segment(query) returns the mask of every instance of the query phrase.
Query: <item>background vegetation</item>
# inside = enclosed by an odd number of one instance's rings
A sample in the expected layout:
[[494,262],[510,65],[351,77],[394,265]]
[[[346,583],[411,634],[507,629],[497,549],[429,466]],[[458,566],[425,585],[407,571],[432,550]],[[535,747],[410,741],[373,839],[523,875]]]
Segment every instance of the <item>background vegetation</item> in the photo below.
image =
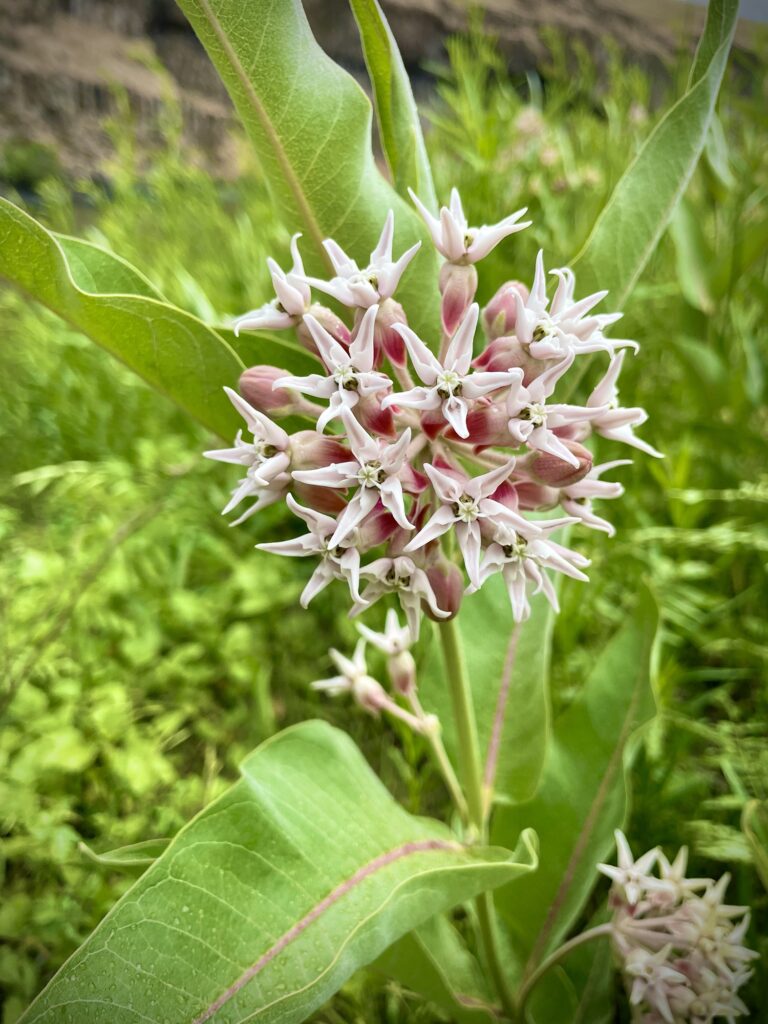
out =
[[[13,292],[0,292],[0,488],[0,646],[3,674],[0,707],[0,991],[5,991],[1,1024],[9,1024],[136,876],[137,869],[94,860],[88,853],[171,835],[235,777],[239,758],[278,726],[317,714],[349,727],[385,780],[413,811],[437,806],[445,797],[422,752],[339,703],[317,702],[307,682],[326,673],[325,648],[351,639],[343,598],[302,613],[296,603],[307,569],[254,551],[253,544],[280,524],[274,512],[231,532],[219,515],[230,479],[198,455],[210,443],[204,432],[88,341]],[[628,493],[606,511],[619,536],[580,535],[579,545],[594,561],[590,587],[566,586],[556,636],[554,700],[567,703],[606,636],[626,612],[642,579],[650,583],[662,606],[663,634],[655,681],[661,716],[640,741],[633,773],[633,812],[628,831],[639,847],[691,845],[698,874],[734,873],[732,898],[756,907],[751,943],[768,952],[768,906],[739,820],[750,801],[768,799],[768,642],[765,631],[768,474],[765,457],[768,276],[768,87],[759,69],[734,63],[706,153],[678,215],[631,301],[621,332],[643,344],[625,375],[624,402],[644,405],[651,417],[643,435],[668,455],[662,463],[642,458],[621,473]],[[491,42],[478,35],[449,43],[450,65],[434,69],[438,90],[427,111],[429,144],[440,196],[455,182],[478,224],[527,203],[536,226],[498,248],[484,266],[482,299],[504,278],[529,279],[539,243],[555,266],[574,255],[621,172],[666,102],[648,75],[611,53],[600,73],[585,55],[553,37],[549,64],[523,80],[511,79]],[[42,219],[57,230],[83,233],[142,267],[170,300],[206,319],[225,319],[269,298],[264,256],[287,253],[288,230],[275,221],[258,171],[243,148],[241,173],[231,182],[215,181],[195,165],[181,144],[178,111],[169,103],[160,126],[166,145],[149,155],[138,152],[125,104],[111,127],[116,155],[101,184],[64,182],[52,160],[16,147],[1,163]],[[383,1021],[436,1020],[436,1012],[367,973],[355,979],[317,1019]],[[754,1007],[768,999],[768,976],[759,970],[747,996]]]

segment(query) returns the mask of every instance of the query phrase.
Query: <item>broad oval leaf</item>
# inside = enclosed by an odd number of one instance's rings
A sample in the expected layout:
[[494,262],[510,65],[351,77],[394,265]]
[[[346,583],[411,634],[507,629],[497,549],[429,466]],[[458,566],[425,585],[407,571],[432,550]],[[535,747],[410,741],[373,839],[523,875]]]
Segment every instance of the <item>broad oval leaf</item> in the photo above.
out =
[[[318,46],[299,0],[253,0],[245,6],[241,0],[179,0],[179,4],[213,61],[253,143],[287,227],[305,232],[304,244],[318,267],[322,239],[331,236],[354,258],[366,260],[376,243],[388,209],[393,208],[396,217],[395,244],[402,248],[429,237],[412,208],[403,201],[377,169],[371,143],[372,107],[361,87]],[[439,299],[437,289],[437,261],[432,245],[424,246],[406,272],[397,295],[415,329],[429,338],[439,330]]]
[[609,290],[612,308],[621,308],[659,241],[692,175],[705,144],[736,24],[739,0],[710,0],[705,28],[692,69],[688,90],[660,121],[616,186],[608,202],[601,212],[588,239],[573,263],[580,284],[587,292],[597,288]]
[[320,721],[302,723],[266,741],[243,763],[241,780],[191,822],[121,901],[29,1009],[22,1021],[66,1024],[137,1024],[148,1021],[182,1024],[302,1021],[358,968],[369,963],[400,936],[442,910],[531,870],[536,861],[530,834],[523,835],[520,858],[502,850],[463,847],[443,825],[407,814],[390,796],[348,736]]
[[393,34],[378,0],[349,0],[359,29],[366,64],[371,82],[380,138],[396,190],[403,197],[407,196],[408,187],[412,188],[428,208],[436,212],[437,205],[431,171],[418,113],[409,78]]
[[117,357],[146,381],[211,430],[225,437],[233,436],[239,421],[222,391],[223,384],[234,386],[245,365],[226,341],[212,329],[193,316],[163,301],[142,275],[116,256],[91,244],[54,235],[19,208],[0,197],[0,275],[44,305]]
[[503,843],[506,836],[514,835],[521,820],[538,832],[542,854],[541,865],[535,876],[523,885],[513,882],[496,895],[496,905],[504,916],[518,960],[517,968],[525,977],[559,944],[582,909],[598,877],[595,866],[611,852],[614,830],[623,824],[627,806],[626,764],[628,747],[634,732],[656,713],[650,682],[650,660],[657,623],[657,611],[650,593],[643,591],[630,618],[604,649],[582,690],[566,711],[555,720],[541,784],[533,800],[514,807],[499,807],[492,829],[492,841]]

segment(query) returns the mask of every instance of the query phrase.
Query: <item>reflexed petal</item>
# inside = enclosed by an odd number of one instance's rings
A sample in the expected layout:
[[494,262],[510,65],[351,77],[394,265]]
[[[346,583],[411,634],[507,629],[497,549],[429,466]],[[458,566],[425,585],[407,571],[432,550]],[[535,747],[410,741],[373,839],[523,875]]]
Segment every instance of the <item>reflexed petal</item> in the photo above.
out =
[[403,548],[407,553],[417,550],[441,536],[451,528],[456,519],[449,507],[441,506],[412,540]]
[[393,328],[403,339],[409,352],[415,369],[422,382],[430,386],[434,385],[438,375],[443,368],[439,360],[416,334],[411,328],[404,324],[396,323]]
[[459,437],[466,438],[470,435],[467,425],[468,406],[466,401],[455,396],[451,396],[443,401],[442,406],[443,415],[446,420]]
[[339,517],[336,529],[329,542],[330,546],[334,547],[346,539],[349,535],[363,520],[379,500],[379,494],[377,489],[373,488],[362,487],[351,499]]
[[333,570],[327,561],[322,561],[316,568],[305,587],[300,597],[300,603],[302,607],[306,609],[313,598],[328,586],[334,578]]
[[469,371],[472,357],[474,337],[479,317],[479,303],[473,302],[470,306],[455,333],[447,351],[444,362],[445,369],[454,369],[463,378]]
[[374,341],[375,323],[378,312],[379,306],[375,304],[369,306],[361,320],[349,349],[349,357],[345,357],[345,362],[351,362],[358,371],[367,372],[371,371],[374,363]]

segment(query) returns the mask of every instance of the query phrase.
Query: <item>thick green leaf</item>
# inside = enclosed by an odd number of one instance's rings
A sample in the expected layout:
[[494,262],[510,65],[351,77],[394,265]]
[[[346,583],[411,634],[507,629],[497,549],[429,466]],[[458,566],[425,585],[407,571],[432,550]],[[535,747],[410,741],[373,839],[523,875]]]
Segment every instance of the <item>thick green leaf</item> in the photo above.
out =
[[455,1024],[479,1024],[498,1018],[499,1010],[494,1004],[493,995],[476,958],[469,952],[456,929],[445,916],[437,915],[415,930],[404,936],[384,953],[372,966],[406,988],[417,993],[444,1011]]
[[436,212],[437,206],[429,161],[421,129],[421,125],[409,78],[394,37],[378,0],[350,0],[361,38],[364,55],[372,86],[380,138],[395,187],[401,196],[406,197],[408,187],[412,188],[426,206]]
[[117,357],[147,382],[209,428],[227,438],[237,429],[238,418],[222,391],[223,384],[235,385],[244,364],[223,337],[194,317],[161,300],[150,284],[134,268],[108,252],[90,244],[55,236],[20,209],[0,197],[0,275],[44,305]]
[[[322,253],[321,241],[331,235],[354,259],[366,261],[378,238],[388,208],[396,214],[395,245],[402,248],[428,236],[419,218],[382,176],[375,164],[371,143],[372,105],[360,86],[322,51],[312,34],[299,0],[253,0],[244,6],[241,0],[178,0],[217,69],[251,138],[287,227],[304,232],[303,244],[317,266]],[[414,328],[428,337],[436,335],[439,324],[436,258],[432,246],[425,246],[405,273],[398,295]]]
[[597,288],[610,290],[612,308],[621,308],[658,243],[692,175],[705,144],[736,24],[738,0],[710,0],[706,25],[693,66],[688,90],[660,121],[616,186],[608,202],[600,214],[588,239],[573,265],[581,285],[587,291]]
[[[481,753],[487,765],[489,749],[494,746],[497,750],[494,792],[501,801],[525,801],[533,795],[542,772],[549,731],[548,675],[554,617],[550,606],[541,595],[532,599],[532,617],[520,627],[515,641],[512,614],[503,579],[500,574],[489,579],[480,591],[464,599],[458,619],[475,708]],[[444,728],[444,740],[449,753],[455,758],[457,741],[441,655],[437,648],[431,648],[420,675],[420,693],[425,706],[439,715]]]
[[403,934],[446,908],[531,870],[536,860],[529,835],[523,836],[521,859],[500,849],[472,849],[462,846],[442,824],[409,816],[389,795],[347,735],[321,722],[306,722],[273,737],[252,753],[242,766],[242,779],[187,826],[122,900],[28,1010],[23,1021],[60,1024],[138,1024],[142,1022],[301,1022],[358,968],[372,961]]
[[631,617],[605,648],[578,697],[555,721],[541,785],[535,797],[527,803],[498,809],[491,833],[495,842],[504,842],[505,837],[515,834],[522,820],[539,834],[542,854],[541,865],[535,876],[523,885],[513,882],[496,895],[496,903],[505,919],[524,974],[528,973],[562,940],[583,907],[598,877],[595,865],[610,853],[614,829],[623,825],[627,804],[626,762],[629,742],[635,730],[654,715],[655,706],[649,678],[651,653],[658,617],[651,595],[643,592]]

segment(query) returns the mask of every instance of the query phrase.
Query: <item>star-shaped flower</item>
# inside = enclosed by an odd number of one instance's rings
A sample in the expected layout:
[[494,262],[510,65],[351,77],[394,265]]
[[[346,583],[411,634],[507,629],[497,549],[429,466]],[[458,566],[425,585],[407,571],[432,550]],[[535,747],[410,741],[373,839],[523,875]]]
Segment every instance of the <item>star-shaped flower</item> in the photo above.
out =
[[458,189],[452,188],[449,206],[441,208],[439,217],[434,217],[410,188],[409,194],[423,219],[438,250],[448,261],[459,263],[475,263],[482,259],[504,238],[529,226],[530,221],[520,223],[520,218],[527,212],[527,208],[522,208],[492,226],[470,227],[464,213]]
[[419,532],[405,547],[406,554],[433,542],[453,527],[470,580],[474,586],[480,587],[481,524],[500,526],[504,523],[511,528],[523,531],[528,536],[533,536],[540,532],[538,526],[526,520],[506,505],[490,497],[510,475],[516,461],[512,459],[501,466],[475,478],[452,476],[433,465],[426,465],[424,469],[430,479],[440,506]]
[[551,569],[582,581],[587,581],[588,577],[580,570],[590,564],[588,559],[548,538],[547,534],[573,521],[569,518],[536,522],[537,534],[531,536],[530,523],[526,524],[529,529],[522,533],[502,523],[496,530],[493,541],[486,548],[480,570],[478,587],[496,572],[501,572],[506,583],[515,622],[521,622],[528,618],[531,610],[527,594],[528,584],[534,583],[534,593],[542,592],[555,610],[560,611],[555,589],[544,570]]
[[408,626],[401,626],[396,610],[390,607],[386,615],[384,631],[380,633],[373,630],[361,623],[356,624],[361,636],[383,653],[391,657],[401,654],[410,650],[413,640]]
[[254,496],[258,499],[247,511],[230,525],[238,525],[257,511],[279,500],[286,492],[290,479],[288,471],[290,464],[289,437],[286,432],[257,410],[231,388],[225,386],[224,390],[235,408],[245,420],[248,429],[253,436],[253,441],[247,442],[242,439],[242,431],[238,431],[233,448],[205,451],[204,456],[213,460],[236,464],[246,467],[246,475],[234,491],[222,514],[227,514],[247,497]]
[[336,520],[315,510],[302,506],[289,494],[286,499],[289,508],[306,523],[310,531],[306,534],[291,540],[256,544],[256,548],[275,554],[291,557],[319,556],[321,560],[309,580],[300,598],[301,606],[306,608],[314,597],[327,587],[335,578],[347,582],[352,599],[360,602],[360,552],[353,540],[333,543],[332,538],[337,525]]
[[573,363],[575,357],[572,350],[565,359],[546,370],[526,387],[522,383],[522,371],[517,371],[519,375],[507,398],[508,429],[515,443],[552,454],[578,469],[580,461],[563,443],[554,431],[570,424],[592,419],[591,410],[578,406],[546,402],[553,392],[558,381]]
[[398,260],[394,261],[392,251],[394,227],[394,214],[390,209],[377,245],[371,254],[369,265],[363,269],[332,239],[326,239],[323,244],[334,268],[335,276],[330,282],[311,277],[305,280],[318,289],[332,296],[348,307],[367,308],[384,301],[393,295],[406,268],[421,246],[420,241],[411,246]]
[[679,985],[688,983],[685,975],[671,966],[669,962],[672,946],[668,944],[656,953],[652,953],[639,946],[629,953],[625,962],[625,970],[633,980],[630,995],[630,1002],[634,1005],[644,1002],[660,1013],[664,1021],[674,1024],[674,1017],[669,1002],[670,990]]
[[290,271],[284,272],[271,257],[267,261],[276,296],[275,300],[247,313],[235,320],[234,329],[237,335],[241,329],[253,329],[280,330],[296,326],[310,306],[311,300],[310,288],[304,276],[304,269],[297,243],[302,234],[296,233],[291,240],[290,247],[293,260],[293,265]]
[[384,374],[373,371],[374,359],[374,330],[378,306],[372,305],[364,315],[348,351],[331,336],[311,314],[304,316],[304,322],[309,329],[328,374],[314,374],[303,376],[286,376],[275,381],[274,388],[294,388],[304,394],[319,398],[329,399],[329,407],[318,417],[317,428],[321,432],[331,420],[340,416],[342,409],[354,407],[360,399],[391,387],[391,380]]
[[425,386],[418,386],[405,392],[389,395],[382,402],[383,408],[393,405],[424,410],[441,410],[443,417],[460,438],[468,438],[467,417],[470,402],[499,389],[520,383],[524,374],[519,369],[497,372],[471,372],[473,339],[479,315],[479,305],[473,302],[455,333],[443,361],[439,360],[407,325],[397,324],[393,327],[403,338],[418,376]]
[[598,864],[598,870],[611,879],[622,892],[629,906],[636,906],[646,891],[656,880],[650,873],[658,858],[658,851],[655,847],[635,861],[626,838],[620,830],[615,830],[618,865]]
[[401,481],[398,476],[404,466],[411,433],[409,427],[394,444],[369,436],[349,410],[343,409],[342,415],[350,447],[354,459],[320,468],[295,472],[294,477],[297,481],[317,486],[344,489],[354,487],[358,489],[341,514],[330,542],[332,546],[344,540],[365,518],[380,501],[404,530],[415,529],[407,518]]
[[615,529],[610,522],[596,515],[592,509],[592,499],[596,498],[601,500],[618,498],[625,492],[622,484],[599,479],[604,472],[619,466],[632,464],[631,460],[613,460],[593,467],[583,479],[560,490],[560,503],[566,514],[581,521],[585,526],[605,532],[610,536],[615,536]]
[[625,352],[621,351],[613,357],[606,373],[587,399],[587,409],[596,411],[590,420],[594,430],[603,437],[627,444],[657,458],[664,458],[663,454],[644,441],[634,435],[633,428],[644,423],[648,417],[646,411],[639,407],[623,409],[618,406],[618,389],[616,383],[622,368]]
[[339,674],[329,678],[315,681],[310,684],[312,689],[325,692],[333,697],[346,692],[351,693],[358,704],[373,715],[378,715],[383,707],[389,703],[386,693],[380,683],[368,675],[365,653],[365,640],[361,639],[357,644],[351,660],[332,647],[329,654]]
[[392,593],[396,594],[407,620],[409,629],[414,643],[418,640],[421,620],[421,602],[426,602],[432,614],[438,618],[448,618],[450,613],[439,608],[435,594],[425,571],[417,565],[409,556],[380,557],[361,569],[361,576],[370,581],[362,593],[361,600],[353,606],[350,615],[355,616],[385,595]]
[[605,290],[596,292],[578,301],[574,301],[575,276],[569,268],[561,268],[551,272],[560,279],[550,306],[547,296],[543,252],[539,250],[533,286],[526,300],[518,290],[513,294],[516,307],[514,332],[533,358],[542,360],[561,359],[570,353],[581,354],[599,351],[613,352],[618,347],[638,347],[634,341],[623,339],[607,339],[602,331],[622,317],[621,313],[586,315],[609,294]]

